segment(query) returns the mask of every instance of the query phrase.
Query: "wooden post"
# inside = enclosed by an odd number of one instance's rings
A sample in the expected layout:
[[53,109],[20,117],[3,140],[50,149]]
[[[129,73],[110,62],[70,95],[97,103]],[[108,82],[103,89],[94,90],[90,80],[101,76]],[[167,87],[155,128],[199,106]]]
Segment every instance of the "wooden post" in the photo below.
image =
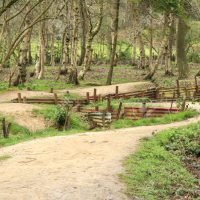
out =
[[160,88],[156,88],[155,93],[155,99],[158,100],[160,99]]
[[86,96],[87,103],[90,103],[90,93],[88,92],[87,91]]
[[94,102],[98,101],[97,100],[97,91],[95,87],[94,92]]
[[110,112],[111,110],[111,100],[110,95],[108,95],[107,100],[107,112]]
[[2,119],[2,123],[3,137],[5,138],[9,138],[9,133],[11,125],[11,124],[10,122],[6,128],[6,122],[5,118]]
[[101,102],[102,98],[100,94],[98,96],[98,101]]
[[22,100],[21,93],[18,93],[18,103],[22,103]]
[[115,97],[116,98],[118,98],[119,94],[119,86],[116,86]]
[[58,103],[58,98],[56,93],[54,93],[54,99],[56,106]]
[[23,103],[27,104],[25,103],[27,103],[27,99],[24,95],[23,99]]
[[120,115],[122,108],[122,102],[120,102],[117,113],[117,121],[120,117]]
[[77,112],[81,112],[81,105],[78,105],[77,108]]
[[146,116],[147,108],[146,107],[146,103],[144,101],[142,104],[142,115],[144,119]]
[[105,117],[106,113],[104,112],[103,111],[102,118],[102,124],[104,128],[105,126]]
[[196,92],[198,92],[199,91],[198,84],[197,76],[195,76],[195,84]]
[[52,92],[54,91],[52,87],[50,90],[50,93],[54,93]]
[[95,108],[95,111],[99,111],[99,107],[97,105]]
[[171,112],[172,107],[173,109],[173,105],[175,98],[176,92],[174,90],[173,95],[173,97],[171,102],[170,111]]
[[176,81],[177,85],[177,95],[179,99],[180,96],[180,84],[179,80]]

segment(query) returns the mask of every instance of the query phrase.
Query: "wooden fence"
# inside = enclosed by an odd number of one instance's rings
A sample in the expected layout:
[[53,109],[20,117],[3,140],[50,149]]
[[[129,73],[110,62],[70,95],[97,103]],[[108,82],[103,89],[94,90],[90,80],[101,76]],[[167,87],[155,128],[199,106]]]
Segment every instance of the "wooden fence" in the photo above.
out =
[[[97,90],[95,87],[92,97],[89,92],[86,93],[86,97],[85,99],[75,100],[69,100],[69,104],[74,105],[72,106],[79,105],[85,105],[90,103],[91,102],[95,102],[104,100],[119,99],[140,98],[147,98],[152,100],[153,101],[174,101],[178,99],[179,98],[183,98],[187,100],[200,100],[200,85],[198,80],[196,76],[194,83],[188,86],[189,85],[181,86],[179,79],[178,81],[177,79],[177,87],[173,88],[151,88],[143,90],[131,92],[121,93],[119,91],[119,86],[116,86],[115,91],[114,93],[106,95],[98,95]],[[18,92],[18,96],[16,99],[12,100],[12,102],[17,103],[33,103],[54,104],[61,104],[65,102],[67,102],[63,99],[59,98],[55,92],[53,98],[30,98],[22,97],[20,92],[19,94]]]
[[112,121],[112,117],[111,113],[103,112],[90,112],[92,113],[88,113],[88,117],[91,128],[90,126],[91,129],[98,127],[109,127],[111,125]]
[[107,112],[111,113],[112,120],[125,119],[140,120],[138,119],[144,118],[148,118],[161,117],[164,115],[168,114],[177,113],[181,111],[180,109],[172,108],[172,104],[170,107],[171,108],[153,107],[148,107],[146,103],[142,103],[142,106],[140,107],[122,107],[122,103],[120,103],[118,108],[117,110],[111,109],[109,110],[108,108],[104,109],[99,109],[98,107],[92,108],[79,107],[78,106],[77,111],[89,115],[92,113],[103,113]]
[[101,100],[110,98],[115,99],[119,99],[124,98],[122,99],[137,98],[148,98],[154,101],[171,101],[175,100],[179,98],[183,98],[187,100],[190,100],[195,99],[200,100],[200,85],[198,80],[196,76],[195,81],[195,82],[190,85],[185,86],[181,86],[180,82],[182,81],[177,80],[177,87],[173,88],[151,88],[144,90],[122,93],[119,92],[119,86],[116,86],[115,91],[114,93],[102,96],[103,95],[98,95],[97,90],[98,89],[94,89],[94,91],[92,95],[91,96],[89,92],[86,93],[86,100],[89,102],[96,102]]
[[125,119],[138,120],[142,118],[148,118],[161,117],[167,114],[173,113],[177,113],[181,111],[179,109],[175,109],[169,108],[171,109],[163,108],[151,108],[144,106],[142,107],[125,107],[124,110],[124,117]]
[[21,93],[18,93],[18,97],[17,98],[12,100],[13,103],[20,103],[35,104],[33,103],[40,104],[56,104],[54,105],[68,103],[73,106],[80,105],[85,105],[89,102],[88,101],[84,99],[78,100],[69,100],[62,98],[64,99],[58,98],[58,97],[56,93],[54,93],[54,98],[30,98],[22,97]]

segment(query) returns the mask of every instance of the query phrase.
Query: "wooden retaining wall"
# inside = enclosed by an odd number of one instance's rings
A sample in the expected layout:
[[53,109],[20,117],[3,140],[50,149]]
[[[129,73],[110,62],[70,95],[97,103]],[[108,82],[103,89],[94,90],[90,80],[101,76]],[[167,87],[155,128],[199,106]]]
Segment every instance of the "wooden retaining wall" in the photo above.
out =
[[141,107],[125,107],[124,110],[124,117],[125,119],[138,120],[142,118],[148,118],[161,117],[167,114],[173,113],[177,113],[181,111],[178,109],[173,109],[161,108],[157,108]]
[[92,128],[101,127],[109,127],[111,125],[112,121],[112,117],[111,113],[105,112],[90,112],[92,113],[88,113],[88,117],[90,124],[92,130]]

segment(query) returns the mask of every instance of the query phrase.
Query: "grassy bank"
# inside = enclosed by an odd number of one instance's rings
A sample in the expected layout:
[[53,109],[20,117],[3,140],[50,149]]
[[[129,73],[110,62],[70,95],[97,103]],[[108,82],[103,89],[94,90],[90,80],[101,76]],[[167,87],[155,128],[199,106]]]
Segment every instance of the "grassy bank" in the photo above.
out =
[[155,118],[145,118],[135,121],[127,119],[121,119],[117,121],[113,122],[112,126],[114,129],[125,128],[135,127],[142,126],[158,125],[161,124],[168,124],[170,123],[182,121],[187,119],[190,118],[194,117],[198,115],[198,112],[191,110],[187,110],[189,111],[180,112],[175,114],[171,114],[165,115],[161,117]]
[[[2,147],[16,144],[21,142],[35,139],[39,138],[56,136],[63,135],[67,135],[81,133],[89,131],[89,126],[87,120],[84,116],[84,115],[76,113],[72,113],[71,118],[71,120],[70,129],[65,131],[60,131],[55,128],[56,122],[59,118],[60,114],[55,106],[43,106],[45,107],[41,110],[34,110],[34,114],[37,116],[38,115],[44,117],[47,123],[50,128],[43,130],[35,132],[32,132],[26,128],[19,125],[15,123],[12,119],[8,119],[7,121],[12,122],[12,124],[10,132],[10,137],[6,140],[1,134],[0,137],[0,147]],[[186,112],[169,115],[160,118],[144,119],[136,121],[128,120],[119,120],[113,123],[111,128],[114,129],[121,128],[125,128],[139,126],[144,126],[162,124],[170,123],[184,120],[188,118],[194,117],[198,113],[194,111],[186,111]],[[102,129],[97,128],[99,129],[93,130],[94,131],[101,131]],[[3,117],[0,117],[0,121],[1,119]]]
[[[128,195],[135,199],[155,200],[192,199],[199,199],[198,195],[195,193],[197,189],[197,179],[188,171],[184,165],[184,162],[187,156],[191,157],[192,156],[196,157],[200,155],[200,125],[198,124],[187,127],[177,129],[173,129],[166,131],[162,132],[151,139],[147,139],[143,141],[142,145],[136,154],[132,155],[128,157],[124,164],[126,171],[121,177],[127,185],[127,191]],[[197,169],[200,170],[200,169],[197,164]]]

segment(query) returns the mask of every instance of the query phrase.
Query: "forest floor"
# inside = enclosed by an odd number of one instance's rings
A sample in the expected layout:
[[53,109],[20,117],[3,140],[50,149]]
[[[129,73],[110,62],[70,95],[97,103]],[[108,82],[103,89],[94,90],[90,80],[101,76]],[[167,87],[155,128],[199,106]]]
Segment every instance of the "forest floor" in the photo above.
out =
[[152,136],[152,133],[166,129],[188,125],[199,121],[200,117],[196,117],[188,120],[167,125],[162,125],[146,127],[141,127],[117,130],[112,130],[100,132],[93,132],[69,136],[62,136],[35,140],[4,148],[1,149],[0,156],[8,158],[0,162],[0,172],[1,176],[0,183],[1,186],[0,199],[9,200],[28,199],[53,200],[57,199],[64,200],[95,200],[124,200],[129,198],[124,195],[125,187],[119,180],[118,175],[123,172],[122,161],[130,154],[136,151],[141,138]]
[[[49,91],[51,87],[57,90],[66,89],[70,89],[75,88],[73,85],[67,84],[68,76],[60,76],[60,78],[57,82],[56,79],[58,76],[58,66],[54,67],[47,66],[45,69],[45,80],[38,80],[34,78],[27,77],[27,83],[23,86],[18,86],[18,88],[10,88],[15,90],[18,89],[26,90],[28,88],[32,90],[41,91]],[[119,65],[114,68],[113,80],[113,84],[117,84],[135,82],[143,82],[145,76],[148,72],[148,70],[142,70],[132,66],[126,65]],[[92,66],[91,70],[86,75],[84,81],[80,81],[80,87],[101,86],[105,85],[108,71],[109,67],[105,65],[95,65],[97,66]],[[176,86],[176,82],[178,75],[177,69],[174,69],[174,76],[165,76],[165,72],[163,67],[160,67],[154,77],[154,83],[161,87],[172,87]],[[10,73],[9,69],[5,69],[0,75],[0,91],[4,91],[8,89],[8,74]],[[190,64],[190,71],[188,79],[194,82],[194,78],[200,68],[200,64]],[[32,66],[27,68],[29,73],[34,71],[34,66]],[[79,69],[80,70],[80,66]]]

